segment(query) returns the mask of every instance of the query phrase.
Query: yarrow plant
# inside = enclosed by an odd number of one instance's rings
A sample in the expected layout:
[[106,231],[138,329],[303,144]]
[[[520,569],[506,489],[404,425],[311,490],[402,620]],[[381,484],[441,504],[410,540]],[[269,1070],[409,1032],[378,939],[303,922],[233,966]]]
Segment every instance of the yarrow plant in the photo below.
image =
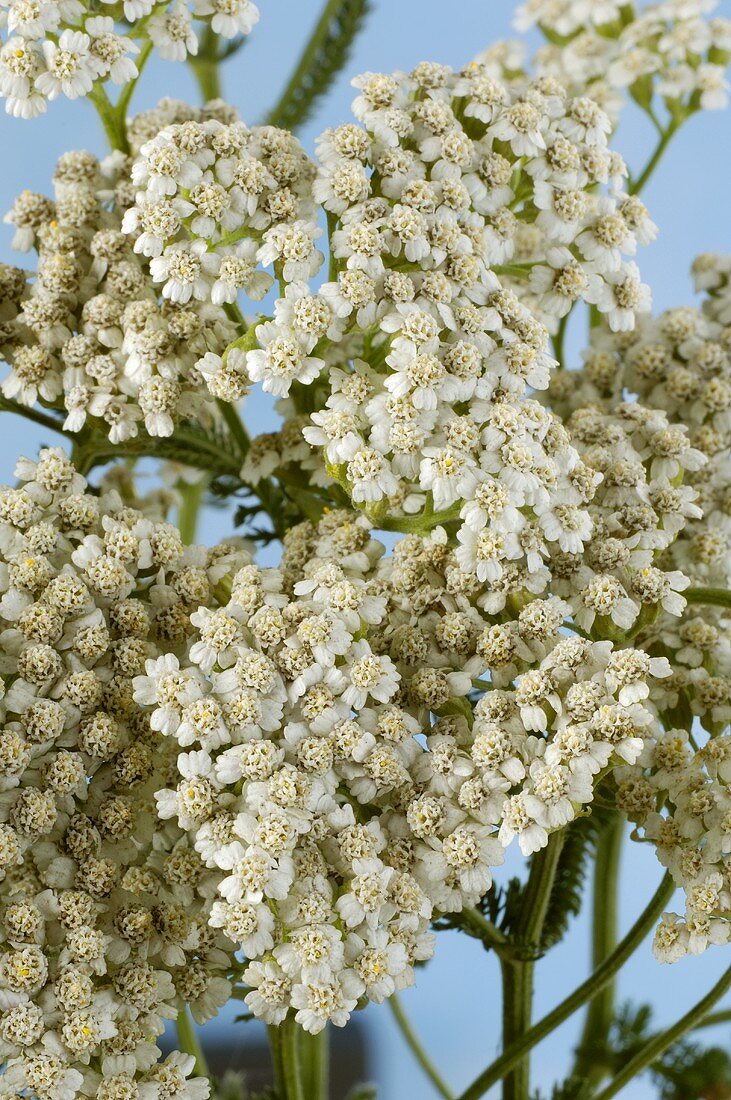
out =
[[[726,947],[731,935],[731,258],[703,253],[692,266],[702,305],[653,315],[640,254],[658,231],[640,195],[674,133],[696,112],[725,106],[731,29],[708,0],[668,0],[640,9],[612,0],[530,0],[516,13],[518,31],[537,26],[546,41],[530,58],[521,40],[494,44],[457,71],[437,62],[356,77],[353,117],[327,129],[308,152],[294,133],[340,68],[367,11],[365,0],[328,0],[288,88],[263,124],[249,125],[219,94],[217,63],[235,52],[259,16],[249,0],[97,7],[20,0],[7,6],[0,84],[9,112],[29,118],[59,96],[91,98],[112,146],[105,156],[70,150],[57,162],[52,197],[24,191],[5,217],[28,267],[0,266],[1,407],[62,436],[65,444],[19,460],[0,496],[0,1044],[2,1094],[44,1100],[206,1100],[212,1088],[244,1100],[243,1080],[210,1081],[195,1030],[233,998],[269,1027],[276,1100],[327,1100],[327,1034],[369,1003],[386,1004],[439,1095],[455,1098],[415,1035],[397,998],[438,949],[438,932],[457,928],[498,958],[503,988],[503,1050],[458,1098],[476,1100],[499,1082],[504,1100],[609,1100],[650,1069],[665,1100],[730,1094],[731,1058],[685,1036],[728,1015],[710,1012],[731,986],[731,968],[666,1031],[650,1030],[647,1008],[614,1005],[614,976],[651,930],[659,964]],[[567,934],[593,868],[593,973],[541,1020],[532,1021],[536,961]],[[665,875],[624,938],[617,934],[617,873],[623,835],[653,848]],[[130,95],[150,51],[194,65],[205,103],[199,108],[169,99],[133,116]],[[531,1088],[530,1049],[586,1005],[581,1042],[550,1093]],[[632,172],[614,146],[614,130],[629,100],[648,115],[658,139],[645,164]],[[197,511],[206,494],[237,504],[232,537],[212,547],[196,542]],[[278,431],[249,436],[245,399],[259,389],[276,405]],[[570,317],[587,316],[586,351],[574,358],[564,344]],[[142,494],[134,466],[141,457],[158,461],[160,486]],[[175,1019],[180,1050],[162,1058],[159,1038]],[[506,880],[498,869],[515,848],[526,874]]]

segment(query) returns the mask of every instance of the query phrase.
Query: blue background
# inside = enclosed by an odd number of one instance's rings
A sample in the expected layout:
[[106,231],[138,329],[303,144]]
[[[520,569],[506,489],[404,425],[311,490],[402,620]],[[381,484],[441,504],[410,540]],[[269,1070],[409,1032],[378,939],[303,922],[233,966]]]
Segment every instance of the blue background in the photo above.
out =
[[[652,287],[656,309],[693,302],[688,265],[699,251],[731,249],[728,203],[731,151],[729,115],[716,112],[694,117],[676,138],[643,196],[661,230],[658,240],[639,255],[643,275]],[[510,37],[513,2],[494,0],[377,0],[345,70],[300,135],[309,151],[321,129],[347,119],[353,94],[348,79],[365,70],[409,69],[425,58],[459,66],[496,39]],[[496,962],[472,940],[453,932],[439,936],[437,957],[420,972],[418,988],[403,995],[404,1005],[447,1080],[458,1093],[499,1051],[500,995]],[[260,0],[262,18],[242,52],[224,68],[224,92],[250,124],[261,119],[284,85],[321,7],[312,0]],[[53,103],[47,115],[28,123],[0,116],[4,155],[0,183],[0,212],[8,209],[15,195],[25,188],[47,192],[57,156],[71,147],[104,153],[103,135],[90,103]],[[670,1023],[706,991],[727,962],[719,948],[667,968],[653,961],[648,940],[621,975],[619,997],[652,1002],[658,1025]],[[366,1010],[371,1064],[381,1100],[430,1100],[437,1095],[406,1053],[386,1006]],[[539,965],[535,1014],[544,1014],[588,974],[588,922],[579,917],[566,940]],[[662,874],[650,847],[625,844],[622,872],[622,931],[627,929],[655,889]],[[197,91],[186,67],[153,59],[139,84],[133,105],[136,110],[150,107],[165,94],[197,102]],[[567,1072],[581,1019],[575,1018],[553,1034],[534,1055],[534,1081],[544,1089]],[[10,481],[18,453],[34,454],[40,443],[57,442],[33,424],[4,412],[0,445],[0,482]],[[634,170],[645,162],[655,135],[645,118],[630,108],[623,117],[615,142]],[[245,418],[261,432],[274,424],[270,403],[254,394],[246,403]],[[226,512],[206,510],[201,535],[208,543],[229,531]],[[622,1100],[651,1100],[656,1092],[645,1079],[624,1089]],[[0,258],[12,261],[9,228],[1,227]],[[731,1026],[703,1033],[718,1044],[731,1039]],[[569,346],[575,358],[581,345],[582,333],[573,324]],[[521,863],[513,855],[499,877],[518,871]],[[731,0],[724,0],[718,12],[731,17]],[[213,1026],[230,1028],[225,1018]]]

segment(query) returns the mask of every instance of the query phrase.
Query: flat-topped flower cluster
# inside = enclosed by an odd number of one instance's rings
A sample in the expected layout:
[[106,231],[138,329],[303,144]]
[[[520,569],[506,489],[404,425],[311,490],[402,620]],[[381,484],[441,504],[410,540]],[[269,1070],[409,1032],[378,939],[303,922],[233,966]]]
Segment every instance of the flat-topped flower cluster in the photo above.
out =
[[141,70],[137,61],[153,48],[164,60],[181,61],[197,55],[200,46],[194,20],[227,40],[250,34],[260,15],[252,0],[194,0],[190,5],[181,0],[125,0],[118,4],[105,0],[101,6],[73,0],[2,0],[0,25],[5,33],[0,50],[0,91],[7,113],[28,120],[46,111],[49,103],[63,96],[71,100],[105,93],[103,85],[108,82],[123,87],[135,82]]
[[[7,1094],[49,1100],[205,1100],[209,1089],[190,1056],[158,1057],[166,1020],[209,1019],[233,994],[270,1026],[293,1020],[313,1035],[408,986],[435,948],[435,925],[482,905],[509,845],[534,858],[598,803],[632,822],[634,838],[652,845],[685,899],[656,929],[655,956],[669,962],[731,940],[731,259],[703,254],[693,267],[703,304],[654,316],[634,256],[658,231],[638,194],[673,131],[694,111],[723,105],[730,33],[707,0],[668,0],[635,13],[615,0],[528,0],[518,17],[547,37],[528,71],[513,43],[500,43],[457,71],[436,63],[356,78],[352,120],[324,131],[311,157],[288,129],[248,125],[220,98],[199,109],[170,99],[128,120],[106,96],[104,80],[130,86],[151,49],[179,59],[198,48],[190,17],[207,21],[206,46],[248,33],[258,14],[249,0],[125,4],[104,16],[78,3],[9,3],[0,84],[12,114],[34,115],[56,96],[90,95],[122,142],[106,159],[70,151],[57,164],[52,198],[23,191],[7,216],[18,251],[37,254],[35,271],[0,265],[0,353],[7,364],[0,404],[67,436],[72,445],[18,461],[15,486],[0,487],[0,1052]],[[239,515],[257,541],[281,540],[265,568],[242,537],[211,547],[189,545],[196,502],[207,488],[244,499]],[[659,129],[659,148],[636,179],[609,143],[626,92]],[[250,439],[235,407],[256,387],[275,400],[282,428]],[[137,456],[172,459],[176,489],[137,497],[132,467]],[[574,306],[587,307],[591,333],[580,369],[565,369],[564,333]],[[128,460],[91,482],[90,473],[116,456]],[[167,517],[181,503],[179,528]]]
[[229,997],[232,943],[209,923],[215,886],[184,831],[154,818],[154,796],[175,769],[175,753],[134,701],[134,679],[152,657],[184,642],[192,609],[239,553],[233,546],[214,551],[183,546],[178,530],[152,513],[128,506],[115,490],[94,495],[61,449],[46,450],[37,461],[19,460],[17,486],[0,490],[0,638],[2,648],[0,762],[0,869],[3,901],[0,958],[0,1054],[7,1067],[2,1081],[11,1092],[61,1100],[78,1094],[110,1100],[139,1094],[202,1100],[208,1089],[186,1081],[194,1060],[178,1054],[158,1065],[157,1036],[186,1002],[200,1021],[211,1017]]

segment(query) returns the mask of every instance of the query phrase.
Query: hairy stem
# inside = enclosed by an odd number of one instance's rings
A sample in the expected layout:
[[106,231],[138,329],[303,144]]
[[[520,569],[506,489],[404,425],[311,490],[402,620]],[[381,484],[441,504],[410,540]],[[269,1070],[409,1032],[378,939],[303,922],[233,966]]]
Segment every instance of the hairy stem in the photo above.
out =
[[405,1012],[397,994],[393,994],[387,1002],[399,1029],[406,1043],[425,1074],[429,1078],[439,1094],[446,1100],[454,1100],[454,1094],[446,1084],[424,1048],[409,1019]]
[[205,1058],[197,1036],[195,1028],[188,1012],[187,1006],[183,1006],[177,1017],[176,1026],[178,1041],[181,1050],[195,1058],[194,1072],[196,1076],[208,1076],[208,1069]]
[[[520,916],[510,939],[512,953],[501,957],[503,993],[502,1042],[504,1051],[528,1031],[531,1026],[535,963],[540,951],[541,936],[565,834],[561,829],[551,835],[546,846],[532,857],[530,873],[521,902]],[[504,1076],[502,1087],[503,1100],[528,1100],[530,1087],[530,1051],[526,1051]]]
[[596,1096],[594,1100],[612,1100],[625,1086],[655,1061],[674,1043],[699,1024],[713,1007],[731,986],[731,965],[710,991],[673,1025],[650,1040],[624,1066],[608,1085]]
[[326,1026],[315,1036],[302,1031],[299,1038],[304,1095],[307,1100],[329,1100],[329,1030]]
[[125,153],[129,153],[129,144],[126,131],[126,121],[123,113],[118,110],[116,106],[112,104],[103,85],[96,83],[87,96],[94,106],[101,121],[111,148]]
[[[616,947],[618,924],[618,884],[621,850],[624,832],[624,818],[619,814],[614,814],[598,841],[594,868],[592,930],[592,966],[595,971]],[[609,1034],[614,1012],[615,984],[613,980],[606,984],[600,993],[589,1005],[583,1029],[576,1061],[576,1075],[587,1080],[595,1088],[608,1073],[606,1061]]]
[[184,544],[191,544],[195,541],[199,512],[203,500],[208,479],[205,475],[192,483],[180,480],[176,486],[181,497],[181,502],[178,513],[178,525]]
[[473,908],[464,908],[459,915],[459,922],[461,927],[471,930],[472,934],[494,949],[498,953],[507,946],[508,941],[506,935],[480,912]]
[[599,993],[621,968],[643,941],[664,910],[675,889],[671,874],[665,873],[660,885],[645,909],[630,930],[607,959],[594,971],[590,977],[541,1020],[522,1034],[489,1066],[484,1070],[460,1096],[458,1100],[477,1100],[493,1085],[504,1077],[528,1052],[574,1013]]
[[689,604],[713,605],[731,608],[731,591],[725,589],[709,587],[695,587],[684,590],[683,595]]
[[312,1100],[304,1091],[300,1060],[300,1028],[293,1018],[286,1018],[277,1026],[270,1026],[268,1030],[274,1066],[276,1088],[278,1100]]

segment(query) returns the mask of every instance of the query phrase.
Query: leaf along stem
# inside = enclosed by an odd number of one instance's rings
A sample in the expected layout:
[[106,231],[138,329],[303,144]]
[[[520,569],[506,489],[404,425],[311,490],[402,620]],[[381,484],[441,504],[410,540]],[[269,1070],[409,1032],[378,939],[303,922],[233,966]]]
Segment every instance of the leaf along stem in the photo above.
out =
[[658,888],[650,901],[630,930],[606,960],[592,973],[590,977],[541,1020],[523,1033],[489,1066],[484,1070],[460,1096],[458,1100],[477,1100],[494,1084],[499,1081],[529,1051],[604,988],[643,941],[663,911],[675,889],[671,874],[666,872]]
[[328,89],[347,61],[352,44],[361,28],[370,7],[370,0],[327,0],[295,68],[281,96],[266,118],[268,124],[294,131],[299,128],[311,113],[317,101]]
[[387,1001],[393,1016],[406,1043],[425,1074],[430,1080],[443,1100],[454,1100],[454,1094],[443,1079],[424,1048],[407,1015],[397,994],[393,994]]

